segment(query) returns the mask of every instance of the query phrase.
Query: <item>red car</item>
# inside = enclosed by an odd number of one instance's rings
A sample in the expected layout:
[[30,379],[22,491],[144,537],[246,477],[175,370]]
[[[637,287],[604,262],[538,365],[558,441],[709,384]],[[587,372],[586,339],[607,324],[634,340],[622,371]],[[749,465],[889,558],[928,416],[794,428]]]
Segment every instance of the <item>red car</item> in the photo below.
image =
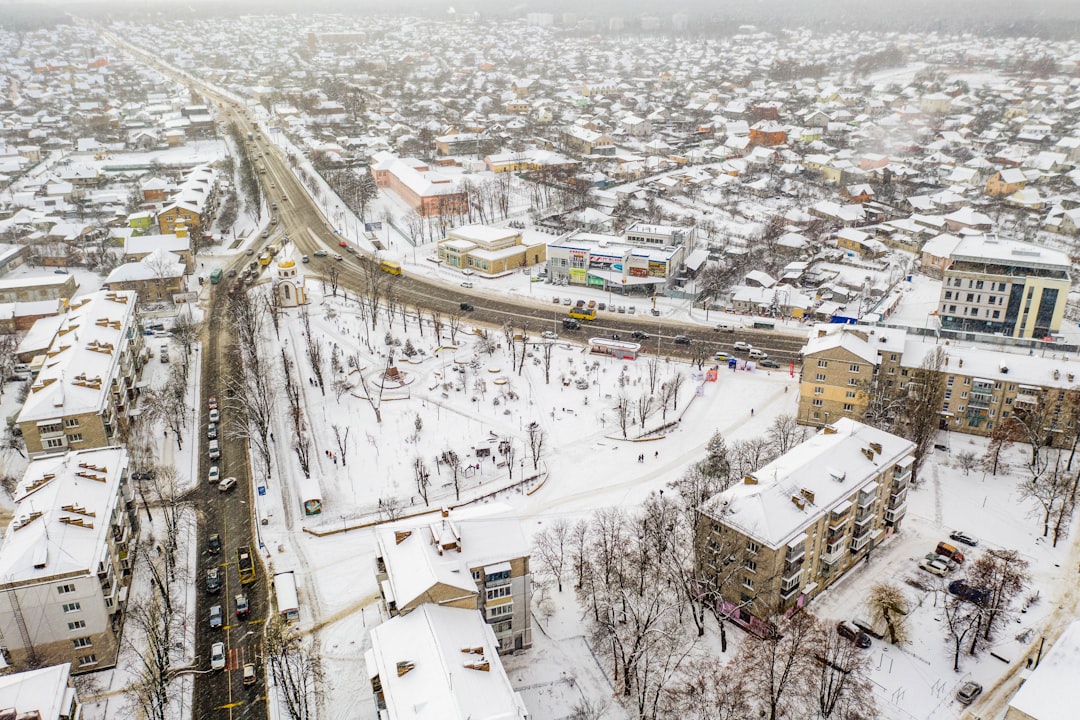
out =
[[213,410],[218,409],[218,402],[215,396],[210,396],[208,403],[208,409]]
[[340,240],[339,242],[339,246],[343,248],[347,247],[347,243],[344,240]]

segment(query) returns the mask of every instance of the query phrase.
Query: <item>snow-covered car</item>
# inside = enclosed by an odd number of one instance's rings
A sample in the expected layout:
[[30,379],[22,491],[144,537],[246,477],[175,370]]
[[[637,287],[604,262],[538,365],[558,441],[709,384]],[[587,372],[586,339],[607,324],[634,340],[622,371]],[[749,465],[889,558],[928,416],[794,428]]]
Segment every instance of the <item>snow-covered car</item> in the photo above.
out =
[[217,424],[213,422],[208,424],[207,431],[207,439],[213,440],[218,438],[218,433]]
[[948,571],[948,567],[944,561],[936,559],[931,561],[925,558],[919,562],[919,567],[924,570],[938,576],[944,576]]
[[869,636],[863,631],[849,622],[844,621],[840,621],[837,626],[837,631],[839,635],[850,641],[858,647],[864,649],[871,647],[872,642]]
[[216,423],[220,421],[220,411],[216,408],[209,410],[209,422]]
[[223,642],[214,642],[211,648],[211,670],[224,670],[226,666],[225,646]]
[[542,338],[552,340],[557,339],[558,336],[556,332],[551,330],[547,330],[542,333]]
[[967,681],[959,688],[956,694],[956,698],[962,705],[969,705],[981,694],[983,687],[979,683],[972,681]]
[[216,396],[210,396],[208,400],[208,410],[214,410],[218,409],[218,402]]
[[216,593],[220,591],[221,585],[221,579],[218,568],[212,567],[207,570],[206,577],[206,591],[209,593]]
[[220,468],[216,465],[211,466],[209,471],[208,478],[209,483],[214,484],[218,484],[220,480]]
[[749,343],[742,341],[736,341],[733,347],[736,352],[749,352],[754,347]]
[[974,547],[978,545],[978,541],[965,533],[957,531],[950,534],[950,539],[954,540],[963,544]]

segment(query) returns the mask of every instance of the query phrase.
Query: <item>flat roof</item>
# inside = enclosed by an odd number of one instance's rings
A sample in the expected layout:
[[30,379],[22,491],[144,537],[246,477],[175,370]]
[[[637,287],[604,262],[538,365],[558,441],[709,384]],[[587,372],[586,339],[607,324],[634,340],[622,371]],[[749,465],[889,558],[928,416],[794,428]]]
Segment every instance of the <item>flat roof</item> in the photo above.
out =
[[41,720],[58,720],[70,707],[74,694],[74,689],[69,687],[71,663],[64,663],[48,667],[0,676],[0,708],[16,708],[22,717],[23,713],[38,712]]

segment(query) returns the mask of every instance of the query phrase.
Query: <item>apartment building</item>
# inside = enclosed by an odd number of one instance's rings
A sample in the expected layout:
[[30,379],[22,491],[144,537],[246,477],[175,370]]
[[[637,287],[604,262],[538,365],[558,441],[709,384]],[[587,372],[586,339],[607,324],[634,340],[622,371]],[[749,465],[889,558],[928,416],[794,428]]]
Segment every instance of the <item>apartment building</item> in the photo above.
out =
[[136,311],[136,292],[99,291],[71,300],[69,308],[47,350],[43,362],[17,419],[30,456],[69,449],[88,449],[116,444],[121,428],[128,422],[130,407],[136,396],[136,385],[141,376],[143,336],[138,326]]
[[216,209],[216,174],[209,165],[202,165],[189,171],[168,202],[162,208],[157,217],[160,233],[164,235],[175,234],[178,227],[187,228],[190,232],[199,233],[210,224]]
[[78,694],[71,680],[71,667],[68,662],[48,667],[0,676],[0,720],[79,720],[81,715]]
[[0,635],[5,657],[16,667],[69,662],[74,674],[114,666],[122,633],[123,613],[130,582],[134,539],[138,531],[133,492],[128,477],[128,452],[119,446],[53,454],[32,460],[14,494],[16,512],[0,543]]
[[458,214],[466,210],[467,198],[456,178],[433,169],[427,163],[414,158],[400,158],[390,153],[382,151],[374,154],[370,166],[370,170],[379,188],[391,190],[423,217]]
[[1044,338],[1060,329],[1071,284],[1069,257],[1064,253],[1027,243],[981,235],[964,237],[949,256],[949,262],[943,273],[943,281],[938,310],[942,328],[996,334],[1022,338]]
[[1080,391],[1077,386],[1080,370],[1072,359],[1053,351],[1030,355],[1027,348],[984,344],[906,334],[902,330],[859,326],[820,325],[812,330],[813,336],[803,348],[804,359],[797,416],[799,423],[817,427],[843,417],[862,420],[874,392],[886,397],[904,392],[909,379],[921,368],[925,360],[940,349],[944,355],[939,377],[943,386],[940,429],[988,437],[999,423],[1017,414],[1027,426],[1036,421],[1054,447],[1068,444],[1080,421]]
[[491,627],[476,610],[425,604],[408,615],[397,616],[371,630],[371,649],[365,651],[365,661],[379,717],[400,720],[423,720],[436,717],[442,720],[528,720],[528,713],[520,695],[513,689],[499,658],[499,646]]
[[484,508],[470,511],[444,511],[441,519],[428,525],[380,529],[376,535],[378,545],[377,576],[383,601],[390,616],[406,615],[427,604],[479,610],[494,632],[500,653],[531,647],[531,583],[529,566],[530,550],[515,516],[495,514],[503,508]]
[[874,548],[900,529],[906,510],[906,495],[914,457],[914,445],[907,440],[844,417],[822,428],[818,433],[705,503],[701,512],[709,527],[699,554],[721,609],[736,621],[752,628],[760,627],[772,614],[807,604],[859,562],[869,558]]

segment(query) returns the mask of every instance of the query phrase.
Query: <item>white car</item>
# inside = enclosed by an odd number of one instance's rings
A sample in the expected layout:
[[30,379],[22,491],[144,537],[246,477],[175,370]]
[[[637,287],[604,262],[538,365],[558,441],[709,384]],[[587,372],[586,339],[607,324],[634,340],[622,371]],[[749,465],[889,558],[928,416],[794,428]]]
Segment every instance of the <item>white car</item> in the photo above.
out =
[[764,360],[768,358],[768,354],[759,349],[755,348],[751,348],[749,351],[749,357],[753,359]]
[[237,483],[237,479],[234,477],[227,477],[219,483],[218,487],[220,492],[229,492],[235,487]]
[[210,467],[208,478],[208,482],[211,484],[218,484],[221,478],[219,466],[214,465]]
[[935,559],[936,560],[929,560],[925,558],[920,561],[919,566],[922,569],[935,575],[944,576],[948,571],[948,566],[944,561]]
[[220,421],[220,414],[219,410],[215,408],[209,411],[209,422],[216,423]]
[[753,349],[753,346],[749,343],[742,341],[736,341],[734,344],[734,351],[745,351],[747,352]]
[[226,666],[225,646],[223,642],[216,642],[212,644],[211,653],[211,670],[224,670]]
[[542,332],[542,338],[552,340],[557,339],[558,335],[555,331],[550,330]]

